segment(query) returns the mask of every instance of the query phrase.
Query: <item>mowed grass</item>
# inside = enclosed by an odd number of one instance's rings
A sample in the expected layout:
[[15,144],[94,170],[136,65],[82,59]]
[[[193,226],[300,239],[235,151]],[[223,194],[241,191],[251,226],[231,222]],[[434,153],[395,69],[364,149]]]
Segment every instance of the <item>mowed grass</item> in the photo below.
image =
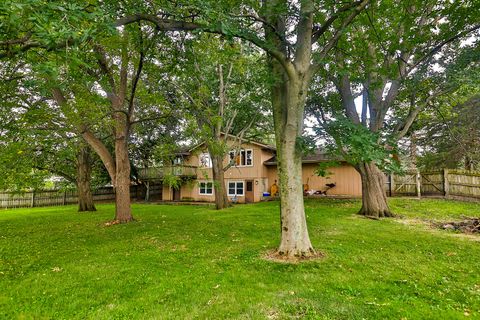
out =
[[[306,201],[310,234],[314,247],[326,254],[324,259],[294,265],[276,263],[262,259],[265,252],[276,247],[279,241],[279,208],[277,202],[238,206],[219,212],[207,206],[134,205],[133,211],[137,221],[129,224],[104,227],[102,223],[113,218],[114,205],[99,205],[96,213],[76,213],[75,206],[0,211],[0,317],[9,319],[291,319],[480,319],[480,241],[454,236],[450,232],[430,229],[422,225],[398,223],[398,219],[370,220],[355,215],[360,205],[359,201],[322,199]],[[480,216],[480,205],[448,201],[391,199],[391,205],[396,212],[409,218],[443,217]]]

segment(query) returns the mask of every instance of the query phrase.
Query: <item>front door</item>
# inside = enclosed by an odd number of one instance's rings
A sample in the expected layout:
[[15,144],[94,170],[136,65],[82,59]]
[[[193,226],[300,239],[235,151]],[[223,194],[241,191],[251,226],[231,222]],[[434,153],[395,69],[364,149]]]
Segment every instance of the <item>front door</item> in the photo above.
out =
[[249,180],[251,181],[246,181],[246,185],[245,200],[246,203],[250,203],[254,202],[254,185],[253,181]]
[[172,188],[173,194],[173,201],[180,201],[181,197],[180,193],[180,189],[174,188]]

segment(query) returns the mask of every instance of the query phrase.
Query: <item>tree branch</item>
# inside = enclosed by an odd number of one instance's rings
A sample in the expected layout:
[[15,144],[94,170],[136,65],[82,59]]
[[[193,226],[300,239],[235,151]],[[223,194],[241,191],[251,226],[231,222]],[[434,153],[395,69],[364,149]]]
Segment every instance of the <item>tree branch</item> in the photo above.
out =
[[312,34],[312,43],[316,43],[319,39],[329,28],[340,16],[340,14],[349,10],[356,6],[360,5],[363,1],[356,1],[342,7],[339,9],[326,20],[324,24],[319,27],[314,27],[314,30]]

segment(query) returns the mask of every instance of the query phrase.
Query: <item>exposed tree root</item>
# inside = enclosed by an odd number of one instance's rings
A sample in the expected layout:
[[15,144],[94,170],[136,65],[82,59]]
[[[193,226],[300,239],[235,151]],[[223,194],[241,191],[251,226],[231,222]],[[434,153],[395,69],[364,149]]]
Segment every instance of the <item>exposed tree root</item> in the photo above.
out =
[[388,210],[372,211],[368,211],[363,208],[358,212],[358,214],[370,219],[377,220],[378,220],[381,218],[386,218],[395,217],[396,215],[392,212]]
[[266,260],[279,263],[289,263],[296,264],[302,262],[319,260],[325,257],[324,253],[316,251],[311,248],[309,251],[303,252],[282,252],[277,250],[273,250],[269,251],[262,256]]
[[103,224],[106,228],[107,227],[119,224],[123,224],[135,221],[135,219],[131,218],[132,219],[124,220],[118,220],[118,219],[106,222]]

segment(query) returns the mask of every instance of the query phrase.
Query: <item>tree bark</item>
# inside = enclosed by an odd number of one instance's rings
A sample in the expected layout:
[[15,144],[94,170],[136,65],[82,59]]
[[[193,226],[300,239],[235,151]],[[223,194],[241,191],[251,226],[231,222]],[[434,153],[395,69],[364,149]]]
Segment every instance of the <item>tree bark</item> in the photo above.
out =
[[[277,253],[281,256],[285,256],[290,258],[311,256],[315,254],[308,232],[304,206],[302,172],[302,153],[297,146],[297,138],[301,136],[303,125],[303,118],[306,90],[303,90],[309,81],[294,80],[289,80],[273,88],[272,95],[274,106],[275,131],[276,137],[279,183],[281,213],[281,241]],[[282,87],[286,89],[283,93],[277,92]]]
[[384,183],[385,178],[383,172],[372,162],[364,162],[355,167],[361,176],[362,186],[362,206],[358,214],[370,217],[377,218],[394,216],[388,205]]
[[212,155],[212,152],[210,152],[212,159],[212,171],[214,184],[216,209],[219,210],[224,209],[230,206],[227,195],[224,178],[223,155]]
[[90,152],[88,147],[85,146],[81,147],[77,156],[77,178],[78,204],[78,212],[93,211],[97,211],[93,201],[93,197],[91,189],[91,174],[92,168],[91,157]]
[[296,135],[282,134],[280,145],[277,144],[277,149],[279,180],[279,184],[281,208],[281,241],[278,250],[279,255],[290,257],[303,257],[313,255],[315,252],[310,241],[305,214],[303,194],[302,169],[301,154],[296,150]]
[[[283,64],[272,56],[269,56],[269,67],[275,80],[271,88],[271,98],[273,110],[274,124],[277,152],[277,165],[279,177],[281,231],[281,239],[277,254],[288,258],[305,257],[313,256],[315,252],[309,238],[304,207],[302,173],[302,154],[297,145],[297,140],[302,134],[305,103],[309,85],[311,80],[311,51],[313,3],[306,2],[302,4],[301,22],[298,28],[296,59],[291,63],[285,62]],[[286,33],[286,22],[284,17],[275,14],[275,6],[285,2],[265,2],[266,14],[270,21],[271,26],[264,26],[267,40],[274,44],[280,52],[287,56],[287,49],[285,45],[276,35],[272,29],[273,25],[277,32],[282,34]]]
[[128,123],[125,114],[118,112],[114,115],[115,125],[115,150],[116,172],[116,178],[114,182],[114,186],[116,202],[115,213],[115,220],[121,223],[129,222],[134,220],[131,211],[130,186],[130,171],[131,169],[128,152],[128,143],[127,139],[128,135]]

